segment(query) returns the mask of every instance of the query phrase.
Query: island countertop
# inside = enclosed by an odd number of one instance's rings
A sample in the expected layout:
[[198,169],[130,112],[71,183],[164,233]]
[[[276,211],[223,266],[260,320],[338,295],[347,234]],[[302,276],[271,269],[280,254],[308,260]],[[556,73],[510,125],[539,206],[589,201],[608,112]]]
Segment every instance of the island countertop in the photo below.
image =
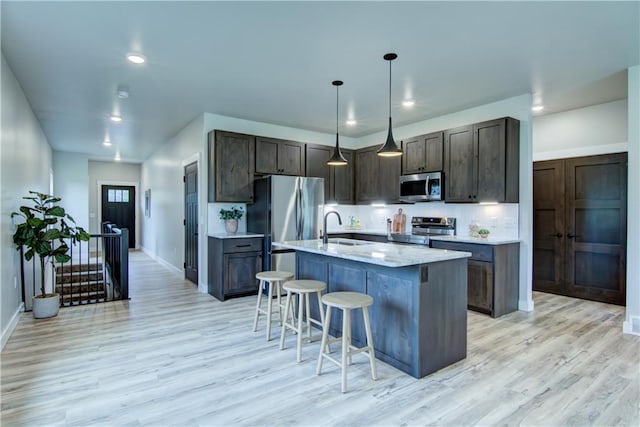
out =
[[323,244],[322,239],[274,242],[272,244],[275,248],[289,249],[363,262],[388,267],[404,267],[470,257],[472,254],[468,252],[435,249],[414,245],[403,245],[388,243],[380,243],[351,239],[331,238],[327,244]]

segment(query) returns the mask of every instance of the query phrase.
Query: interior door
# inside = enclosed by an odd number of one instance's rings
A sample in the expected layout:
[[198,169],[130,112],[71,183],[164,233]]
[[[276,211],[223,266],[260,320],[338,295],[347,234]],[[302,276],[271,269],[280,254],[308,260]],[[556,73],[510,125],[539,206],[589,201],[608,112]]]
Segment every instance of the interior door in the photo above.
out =
[[627,157],[626,153],[567,159],[565,163],[566,183],[566,244],[567,254],[565,275],[568,294],[572,296],[623,305],[625,304],[626,266]]
[[565,241],[565,227],[564,223],[565,209],[564,160],[550,160],[552,161],[535,162],[533,172],[533,290],[562,294],[564,285]]
[[129,248],[135,248],[135,221],[135,186],[102,185],[102,221],[115,224],[120,228],[127,228],[129,232]]
[[185,260],[184,264],[185,274],[185,278],[197,285],[198,281],[198,199],[197,178],[198,176],[197,163],[195,162],[188,165],[184,168],[184,208],[185,216],[184,225],[185,247]]

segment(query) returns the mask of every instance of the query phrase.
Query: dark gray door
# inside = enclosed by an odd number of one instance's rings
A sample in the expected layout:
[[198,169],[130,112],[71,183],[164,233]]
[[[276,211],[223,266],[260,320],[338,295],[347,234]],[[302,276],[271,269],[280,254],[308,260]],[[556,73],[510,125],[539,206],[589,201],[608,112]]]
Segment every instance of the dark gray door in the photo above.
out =
[[198,203],[197,180],[198,171],[196,161],[186,166],[184,170],[184,207],[185,217],[184,221],[185,245],[185,261],[184,265],[185,271],[185,278],[196,284],[198,283]]
[[120,228],[127,228],[129,232],[129,248],[135,248],[135,186],[102,185],[102,222],[107,221],[116,225]]

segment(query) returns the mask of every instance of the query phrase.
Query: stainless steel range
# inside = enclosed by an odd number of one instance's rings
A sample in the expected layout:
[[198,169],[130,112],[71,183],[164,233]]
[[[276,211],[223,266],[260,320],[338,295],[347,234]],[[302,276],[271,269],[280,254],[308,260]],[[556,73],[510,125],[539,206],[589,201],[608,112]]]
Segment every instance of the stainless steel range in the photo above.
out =
[[408,243],[410,244],[429,245],[429,236],[444,236],[448,235],[452,236],[456,235],[456,219],[449,217],[412,217],[411,222],[411,234],[406,234],[388,233],[388,242]]

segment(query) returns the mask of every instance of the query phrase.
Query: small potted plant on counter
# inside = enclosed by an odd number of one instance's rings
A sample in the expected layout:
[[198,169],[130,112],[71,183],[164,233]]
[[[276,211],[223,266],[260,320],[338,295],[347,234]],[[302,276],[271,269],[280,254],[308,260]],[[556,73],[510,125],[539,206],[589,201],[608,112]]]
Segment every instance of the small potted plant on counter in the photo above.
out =
[[238,220],[243,216],[244,212],[242,208],[231,207],[230,209],[221,208],[219,212],[219,216],[221,220],[224,220],[225,224],[225,229],[227,233],[231,234],[235,234],[238,229]]
[[478,235],[482,238],[488,238],[488,237],[490,233],[489,229],[483,228],[479,230],[478,231]]

